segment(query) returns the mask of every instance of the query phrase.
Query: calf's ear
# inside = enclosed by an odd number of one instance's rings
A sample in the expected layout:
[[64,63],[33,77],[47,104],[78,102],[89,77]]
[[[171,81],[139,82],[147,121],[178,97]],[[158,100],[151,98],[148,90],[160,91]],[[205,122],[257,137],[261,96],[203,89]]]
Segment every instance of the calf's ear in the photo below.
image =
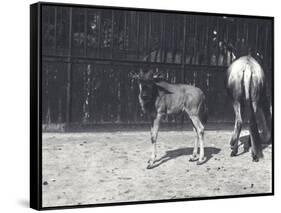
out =
[[133,80],[139,80],[140,77],[139,74],[134,71],[131,71],[129,74],[129,78]]
[[160,81],[165,79],[163,73],[162,73],[158,71],[153,75],[153,79],[156,81]]
[[151,69],[146,73],[145,74],[145,79],[149,80],[153,80],[153,70]]
[[141,79],[144,75],[143,69],[141,67],[140,69],[139,76]]
[[159,91],[164,92],[166,94],[171,94],[173,93],[166,88],[156,83],[155,82],[156,87],[158,90]]

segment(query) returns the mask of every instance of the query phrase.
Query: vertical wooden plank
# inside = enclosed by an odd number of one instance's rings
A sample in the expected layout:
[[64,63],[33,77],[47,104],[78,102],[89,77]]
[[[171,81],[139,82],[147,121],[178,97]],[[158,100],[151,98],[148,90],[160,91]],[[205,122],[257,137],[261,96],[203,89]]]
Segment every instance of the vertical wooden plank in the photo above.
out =
[[245,32],[246,30],[245,34],[246,32],[245,46],[248,48],[246,49],[247,51],[246,55],[247,54],[249,53],[249,46],[250,48],[249,43],[249,24],[247,21],[245,24]]
[[267,54],[265,58],[266,58],[268,66],[268,70],[272,70],[270,71],[273,72],[273,59],[274,49],[272,45],[272,44],[274,37],[274,23],[270,21],[271,22],[267,23],[267,35],[268,33],[267,40]]
[[151,13],[148,13],[148,36],[147,40],[148,48],[149,59],[147,60],[152,61],[152,46],[151,41],[152,41],[151,37],[152,33],[152,26],[151,17]]
[[193,16],[190,16],[189,19],[189,31],[188,29],[189,34],[191,34],[189,41],[189,45],[188,43],[189,49],[189,54],[190,52],[189,59],[189,64],[193,63],[192,62],[193,55],[194,53],[193,54],[194,35],[193,26],[194,20]]
[[100,54],[101,50],[101,33],[102,35],[101,28],[101,18],[102,14],[100,10],[98,11],[97,12],[98,16],[97,20],[97,24],[98,38],[98,52],[97,50],[98,54],[97,53],[98,57],[101,57],[101,52]]
[[198,42],[199,44],[198,39],[198,17],[196,16],[194,16],[194,21],[195,19],[194,24],[195,29],[194,34],[194,39],[195,37],[194,44],[194,52],[193,56],[195,60],[195,61],[192,62],[192,64],[196,64],[197,63],[198,49]]
[[[264,50],[264,54],[263,52],[264,56],[265,57],[267,58],[268,52],[268,33],[269,27],[268,29],[268,24],[265,24],[265,40],[264,44],[265,42]],[[266,60],[266,67],[270,66],[269,65],[268,60]]]
[[256,36],[255,41],[255,45],[254,49],[255,47],[254,54],[258,54],[257,53],[259,50],[258,44],[259,36],[259,25],[257,22],[256,27]]
[[170,62],[173,63],[175,62],[176,48],[176,31],[177,27],[176,26],[177,24],[176,15],[172,15],[170,19],[170,20],[172,27],[171,25],[172,31],[171,29],[172,33],[170,43],[170,47],[169,51],[171,56]]
[[[186,15],[183,15],[183,20],[184,18],[183,25],[183,43],[181,63],[181,78],[180,82],[182,83],[186,83],[184,82],[185,80],[185,60],[186,56],[185,58],[186,52]],[[185,117],[183,114],[181,117],[181,125],[183,126],[185,118]]]
[[111,51],[110,56],[111,54],[111,60],[114,56],[113,52],[114,50],[114,10],[112,10],[111,15]]
[[185,66],[186,50],[186,21],[187,23],[186,19],[186,15],[182,15],[184,16],[183,19],[184,17],[183,28],[183,41],[182,56],[181,66],[182,70],[181,75],[181,82],[184,83],[185,75]]
[[69,40],[68,55],[67,72],[67,95],[66,114],[66,125],[69,126],[71,121],[71,97],[72,93],[71,89],[72,85],[72,65],[71,61],[72,49],[72,20],[73,12],[71,7],[69,10]]
[[54,14],[54,54],[58,53],[57,52],[57,9],[59,8],[55,7]]
[[[235,58],[236,57],[238,57],[238,54],[241,54],[241,47],[240,47],[242,43],[242,36],[240,36],[241,32],[242,32],[244,31],[240,30],[242,24],[241,23],[240,19],[238,18],[236,19],[235,20],[235,31],[234,44],[233,44],[235,48],[233,53],[234,53]],[[234,60],[232,56],[231,59],[232,62]]]
[[159,62],[162,63],[163,61],[163,51],[164,35],[164,14],[160,14],[160,51],[159,49],[160,53],[160,58]]
[[206,65],[210,64],[209,63],[209,58],[210,60],[209,53],[210,52],[209,49],[210,49],[209,46],[209,40],[210,28],[209,23],[211,22],[208,20],[212,18],[210,17],[206,17],[206,31],[205,40],[204,55]]
[[217,17],[217,36],[218,34],[217,39],[217,45],[216,60],[216,64],[218,67],[219,58],[220,54],[219,47],[219,36],[221,32],[220,33],[220,28],[219,17]]
[[136,32],[137,36],[136,34],[137,47],[137,51],[136,49],[137,53],[136,51],[137,57],[137,59],[141,58],[139,56],[139,50],[140,44],[139,46],[140,40],[140,34],[139,36],[140,32],[140,13],[138,12],[136,13],[137,17],[137,34]]
[[[47,15],[46,19],[46,23],[47,21],[46,26],[49,28],[51,25],[51,8],[49,7],[45,7],[49,9],[47,13],[46,11],[46,17]],[[52,53],[51,52],[52,44],[51,42],[48,46],[48,42],[45,42],[46,52],[48,54]],[[51,33],[49,33],[49,36],[51,36]],[[43,49],[44,51],[44,48]]]
[[231,52],[230,54],[231,49],[229,47],[230,41],[231,41],[229,37],[230,37],[230,35],[229,31],[231,31],[230,27],[230,23],[226,23],[226,27],[225,25],[226,29],[225,38],[223,42],[225,42],[227,46],[226,48],[225,57],[224,55],[225,60],[224,61],[224,65],[226,66],[230,65],[231,61]]
[[162,64],[163,63],[167,62],[167,16],[165,13],[164,17],[163,26],[163,35],[164,33],[163,42],[163,50],[164,52]]
[[127,17],[127,12],[124,12],[124,31],[123,46],[124,56],[126,59],[128,54],[127,53],[127,32],[128,34],[127,29],[128,22]]
[[84,9],[84,56],[87,56],[87,41],[88,33],[87,29],[88,21],[88,9]]

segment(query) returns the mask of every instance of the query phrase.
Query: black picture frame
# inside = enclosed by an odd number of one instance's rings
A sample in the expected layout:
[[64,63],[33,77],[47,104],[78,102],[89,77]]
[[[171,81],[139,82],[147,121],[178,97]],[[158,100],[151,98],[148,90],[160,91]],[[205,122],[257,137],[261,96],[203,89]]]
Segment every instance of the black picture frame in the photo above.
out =
[[[135,8],[117,7],[92,5],[72,4],[40,2],[35,4],[30,5],[30,207],[37,210],[61,209],[106,206],[125,205],[129,205],[151,203],[176,202],[180,201],[203,200],[234,198],[246,197],[267,196],[274,196],[274,17],[245,15],[209,13],[163,10],[140,8]],[[77,205],[76,204],[65,206],[56,206],[44,207],[42,203],[42,188],[43,184],[42,173],[42,95],[42,60],[43,56],[42,51],[42,8],[46,6],[79,8],[90,8],[107,10],[130,11],[135,11],[153,13],[181,14],[188,15],[197,15],[226,16],[237,18],[243,18],[267,20],[272,23],[272,28],[271,37],[269,39],[272,43],[272,47],[269,51],[272,57],[271,66],[271,72],[272,116],[272,166],[272,181],[271,192],[250,194],[204,197],[198,197],[184,198],[151,200],[107,203],[100,203]]]

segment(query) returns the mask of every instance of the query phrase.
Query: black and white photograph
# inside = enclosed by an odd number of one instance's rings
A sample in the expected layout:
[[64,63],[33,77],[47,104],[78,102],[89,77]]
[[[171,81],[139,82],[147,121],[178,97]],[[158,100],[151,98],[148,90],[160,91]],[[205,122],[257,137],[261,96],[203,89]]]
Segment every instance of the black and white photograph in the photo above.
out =
[[37,73],[30,82],[37,82],[38,96],[34,105],[38,112],[38,128],[38,134],[34,134],[33,139],[37,150],[32,159],[40,159],[30,166],[38,176],[30,177],[38,184],[39,198],[33,197],[32,202],[38,202],[41,208],[73,207],[154,202],[184,201],[205,199],[273,195],[273,147],[274,143],[273,130],[274,99],[273,94],[274,56],[274,17],[177,11],[51,3],[39,3],[31,6],[31,17],[39,19],[31,30],[38,41],[30,39],[37,52],[32,55],[37,63],[32,67]]

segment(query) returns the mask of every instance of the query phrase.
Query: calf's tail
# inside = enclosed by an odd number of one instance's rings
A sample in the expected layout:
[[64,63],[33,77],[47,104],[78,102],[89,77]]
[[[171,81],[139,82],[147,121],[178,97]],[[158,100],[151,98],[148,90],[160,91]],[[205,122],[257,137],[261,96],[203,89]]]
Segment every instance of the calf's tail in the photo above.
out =
[[208,117],[208,109],[206,103],[206,99],[203,99],[203,100],[200,105],[199,113],[200,119],[203,125],[207,123]]

